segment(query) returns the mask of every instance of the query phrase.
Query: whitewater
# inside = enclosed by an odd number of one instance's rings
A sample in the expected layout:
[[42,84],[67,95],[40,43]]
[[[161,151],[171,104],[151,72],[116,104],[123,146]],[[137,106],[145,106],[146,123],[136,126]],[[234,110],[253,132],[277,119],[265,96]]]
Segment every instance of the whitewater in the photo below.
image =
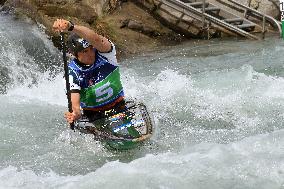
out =
[[283,63],[284,42],[276,37],[268,38],[262,41],[240,40],[236,39],[203,41],[192,40],[177,46],[162,47],[152,52],[143,52],[120,61],[122,80],[127,98],[131,98],[146,104],[154,123],[154,134],[151,139],[136,149],[118,152],[107,149],[99,142],[93,140],[92,136],[80,134],[69,129],[62,115],[67,109],[67,102],[64,87],[62,54],[44,33],[44,28],[27,20],[16,20],[8,15],[0,15],[0,106],[0,189],[69,189],[100,188],[109,189],[113,188],[126,189],[130,188],[145,189],[189,189],[232,189],[279,189],[284,188],[284,73]]

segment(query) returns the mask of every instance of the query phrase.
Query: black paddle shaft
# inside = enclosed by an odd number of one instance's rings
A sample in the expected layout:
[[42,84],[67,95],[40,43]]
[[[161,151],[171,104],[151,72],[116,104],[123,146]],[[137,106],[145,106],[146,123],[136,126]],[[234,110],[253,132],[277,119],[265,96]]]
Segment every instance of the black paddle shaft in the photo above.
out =
[[[64,67],[64,73],[66,88],[66,92],[68,103],[68,110],[69,112],[73,112],[72,107],[71,97],[70,88],[69,78],[68,69],[67,59],[66,52],[66,47],[64,39],[64,33],[62,32],[60,33],[60,37],[62,48],[63,57]],[[74,122],[73,122],[71,123],[70,124],[70,129],[74,130]]]

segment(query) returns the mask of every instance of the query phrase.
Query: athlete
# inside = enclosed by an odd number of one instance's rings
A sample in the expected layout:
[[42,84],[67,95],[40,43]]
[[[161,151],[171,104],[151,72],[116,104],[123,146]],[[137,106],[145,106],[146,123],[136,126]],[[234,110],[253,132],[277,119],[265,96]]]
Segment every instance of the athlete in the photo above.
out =
[[73,112],[65,112],[64,116],[69,124],[77,120],[81,117],[81,108],[84,114],[90,119],[97,119],[102,117],[110,110],[118,110],[124,108],[125,105],[123,88],[121,82],[119,68],[117,64],[116,52],[114,44],[106,38],[98,34],[94,31],[84,26],[78,25],[63,19],[57,19],[53,25],[53,30],[57,32],[65,32],[69,31],[70,33],[67,43],[68,50],[74,57],[69,63],[68,68],[72,107]]

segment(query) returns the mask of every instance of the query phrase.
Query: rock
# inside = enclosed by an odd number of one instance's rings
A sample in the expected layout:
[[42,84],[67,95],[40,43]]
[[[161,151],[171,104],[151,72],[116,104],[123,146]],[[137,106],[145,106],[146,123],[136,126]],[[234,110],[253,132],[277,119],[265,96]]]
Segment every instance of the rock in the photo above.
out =
[[260,0],[251,0],[250,7],[256,9],[257,10],[258,9],[261,2]]
[[143,26],[142,23],[138,22],[134,20],[130,20],[128,23],[128,28],[134,30],[138,31],[142,31],[143,30]]
[[279,4],[279,0],[239,0],[239,3],[241,3],[245,5],[249,5],[250,7],[255,9],[258,10],[258,11],[271,16],[275,18],[280,19],[280,13]]
[[120,28],[124,28],[127,27],[130,20],[131,19],[127,19],[123,20],[121,25]]
[[12,8],[8,6],[4,5],[1,7],[0,8],[1,13],[2,12],[9,13],[10,12]]
[[142,33],[151,37],[157,37],[161,35],[159,32],[148,26],[143,26],[143,28]]
[[92,8],[85,6],[80,5],[76,6],[71,6],[67,4],[61,5],[63,6],[59,6],[52,4],[45,4],[47,5],[43,5],[38,9],[41,11],[46,15],[53,17],[64,17],[67,15],[71,17],[76,17],[81,19],[90,24],[92,24],[95,20],[97,17],[97,15]]
[[7,70],[9,69],[3,66],[0,66],[0,87],[1,85],[0,90],[0,94],[5,94],[7,91],[9,83],[11,83],[11,78],[8,76],[11,74],[9,70]]
[[121,24],[120,28],[124,28],[126,27],[132,30],[137,31],[151,37],[157,37],[161,35],[160,33],[151,27],[149,26],[144,25],[142,22],[134,21],[136,20],[127,19],[122,21],[122,26]]
[[0,0],[0,5],[4,5],[4,3],[8,0]]

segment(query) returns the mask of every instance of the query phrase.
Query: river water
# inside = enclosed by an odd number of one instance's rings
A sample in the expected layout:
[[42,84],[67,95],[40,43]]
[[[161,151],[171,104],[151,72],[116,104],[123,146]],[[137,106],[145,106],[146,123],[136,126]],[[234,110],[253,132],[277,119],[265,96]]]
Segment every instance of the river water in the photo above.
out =
[[61,53],[55,48],[38,26],[25,21],[15,20],[8,16],[0,15],[0,102],[1,106],[0,123],[0,188],[7,189],[13,188],[30,189],[64,189],[113,188],[126,189],[131,188],[148,189],[207,189],[236,188],[275,189],[284,188],[284,71],[283,64],[284,42],[277,38],[270,38],[263,41],[244,41],[233,39],[220,41],[216,40],[203,42],[191,41],[178,46],[167,47],[124,60],[121,64],[122,79],[127,97],[144,102],[150,111],[155,127],[153,137],[143,145],[133,150],[118,152],[105,149],[101,143],[93,141],[91,136],[81,135],[68,129],[63,116],[67,104],[64,87]]

